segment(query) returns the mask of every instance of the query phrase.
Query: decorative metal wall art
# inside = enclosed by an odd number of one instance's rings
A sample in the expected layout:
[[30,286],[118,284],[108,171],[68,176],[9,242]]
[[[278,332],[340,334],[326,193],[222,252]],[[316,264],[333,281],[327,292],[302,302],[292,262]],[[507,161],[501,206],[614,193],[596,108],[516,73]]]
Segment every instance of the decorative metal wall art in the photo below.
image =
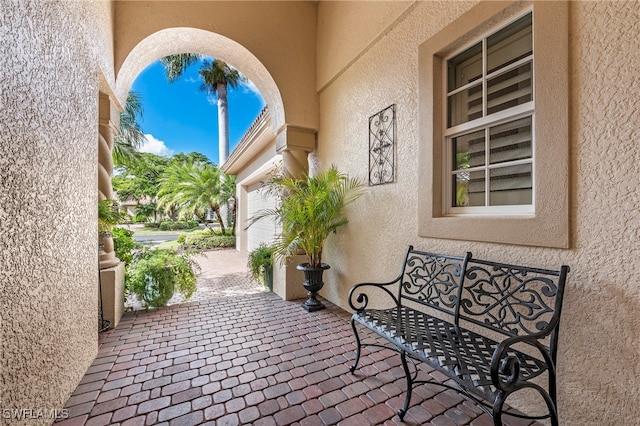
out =
[[396,126],[395,109],[395,103],[379,112],[369,118],[369,186],[395,182],[395,130]]

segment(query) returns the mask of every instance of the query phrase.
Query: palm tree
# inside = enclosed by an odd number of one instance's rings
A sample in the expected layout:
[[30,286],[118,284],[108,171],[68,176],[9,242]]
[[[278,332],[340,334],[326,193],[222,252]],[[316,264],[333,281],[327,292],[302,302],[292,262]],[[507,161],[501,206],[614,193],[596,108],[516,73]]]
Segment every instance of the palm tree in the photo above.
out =
[[160,189],[158,193],[158,205],[166,210],[177,207],[181,213],[198,217],[204,222],[207,208],[211,209],[217,216],[223,235],[226,231],[220,211],[220,205],[224,201],[221,190],[222,182],[222,174],[216,165],[194,161],[186,161],[179,163],[174,163],[168,167],[160,180]]
[[120,114],[120,122],[119,131],[114,138],[114,145],[112,155],[115,164],[118,166],[129,164],[136,161],[137,149],[141,146],[145,139],[144,134],[138,120],[142,117],[143,111],[140,95],[134,91],[130,91],[127,97],[124,110]]
[[[216,59],[213,60],[205,59],[199,72],[204,81],[200,89],[209,94],[217,96],[218,110],[219,146],[219,164],[223,164],[227,159],[229,151],[229,145],[227,89],[228,85],[234,88],[247,79],[236,70],[223,61]],[[179,78],[189,66],[203,59],[203,55],[187,53],[167,56],[161,59],[161,63],[163,64],[168,80],[172,82]]]
[[224,164],[228,156],[229,152],[228,110],[227,99],[227,86],[234,88],[244,79],[237,70],[230,67],[224,62],[217,59],[212,61],[205,60],[202,67],[199,72],[204,81],[200,89],[211,95],[217,95],[218,104],[219,150],[219,164]]

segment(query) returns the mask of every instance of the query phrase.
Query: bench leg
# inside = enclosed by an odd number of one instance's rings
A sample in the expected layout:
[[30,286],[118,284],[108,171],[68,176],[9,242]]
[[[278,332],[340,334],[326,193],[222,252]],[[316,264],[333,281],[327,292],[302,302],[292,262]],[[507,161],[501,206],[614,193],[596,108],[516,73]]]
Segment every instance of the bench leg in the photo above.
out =
[[502,411],[506,396],[504,393],[499,393],[496,398],[493,405],[493,410],[492,415],[494,423],[494,426],[503,426],[502,419]]
[[412,376],[410,372],[406,357],[406,351],[402,350],[401,353],[401,357],[402,365],[404,370],[407,383],[407,391],[405,400],[403,408],[399,409],[397,413],[401,421],[403,421],[405,415],[408,410],[412,394],[413,383]]
[[[508,395],[501,391],[497,396],[494,402],[492,415],[494,422],[494,426],[503,426],[502,420],[503,406]],[[559,422],[556,407],[550,396],[540,388],[536,386],[531,386],[538,390],[547,405],[549,412],[549,416],[552,426],[559,426]]]
[[354,364],[350,367],[350,372],[353,374],[358,365],[361,353],[361,343],[358,332],[356,328],[356,325],[354,320],[352,318],[351,323],[355,337],[357,346],[356,351],[356,355]]
[[538,391],[545,401],[547,405],[549,412],[549,416],[552,426],[559,426],[559,423],[557,411],[556,404],[553,398],[546,392],[541,388],[537,386],[533,387],[538,390]]

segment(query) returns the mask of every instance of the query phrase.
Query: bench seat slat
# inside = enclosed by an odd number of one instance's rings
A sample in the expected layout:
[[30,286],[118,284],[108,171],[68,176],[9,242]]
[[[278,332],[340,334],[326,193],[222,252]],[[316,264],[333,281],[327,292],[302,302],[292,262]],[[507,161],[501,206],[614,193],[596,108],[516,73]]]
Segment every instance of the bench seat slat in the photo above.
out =
[[[497,392],[491,381],[490,368],[491,357],[499,342],[462,328],[456,328],[454,324],[409,307],[401,306],[383,310],[370,309],[354,313],[353,319],[388,340],[400,350],[405,350],[412,356],[432,366],[460,384],[465,388],[488,400],[493,400]],[[520,361],[521,377],[527,381],[547,371],[547,366],[544,361],[515,350],[510,350],[509,354],[517,357]]]

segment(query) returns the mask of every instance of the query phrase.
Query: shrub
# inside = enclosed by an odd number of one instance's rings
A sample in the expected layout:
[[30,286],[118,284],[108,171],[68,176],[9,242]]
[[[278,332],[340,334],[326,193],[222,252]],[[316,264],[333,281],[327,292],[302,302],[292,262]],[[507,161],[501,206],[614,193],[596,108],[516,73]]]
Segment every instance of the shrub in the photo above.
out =
[[183,242],[181,243],[183,248],[193,248],[202,250],[206,249],[226,247],[235,247],[235,236],[230,236],[216,235],[206,231],[196,232],[184,236]]
[[144,225],[145,228],[158,229],[160,225],[160,223],[156,222],[145,222]]
[[228,229],[224,230],[227,231],[223,234],[220,228],[216,227],[214,228],[207,228],[208,232],[209,232],[215,235],[222,236],[234,236],[233,230],[232,229]]
[[165,250],[151,250],[145,249],[136,255],[128,270],[127,290],[136,295],[140,301],[151,307],[158,307],[165,306],[176,290],[186,299],[190,298],[196,290],[196,274],[199,268],[192,258],[192,253],[177,254],[173,251]]
[[132,219],[134,223],[146,223],[148,219],[148,217],[144,215],[138,214],[136,214]]
[[164,221],[159,224],[159,229],[163,231],[172,230],[176,229],[175,228],[175,222],[169,221]]
[[269,279],[268,275],[272,273],[273,263],[273,256],[274,248],[263,243],[261,243],[258,247],[249,253],[247,265],[253,278],[262,284],[268,286]]
[[189,221],[164,221],[159,224],[159,229],[164,231],[171,230],[181,230],[190,229],[194,228],[198,226],[198,222],[191,220]]
[[139,244],[136,243],[132,237],[134,232],[127,229],[117,227],[112,229],[111,233],[113,238],[114,244],[114,251],[116,256],[127,265],[131,263],[133,256],[132,252]]

